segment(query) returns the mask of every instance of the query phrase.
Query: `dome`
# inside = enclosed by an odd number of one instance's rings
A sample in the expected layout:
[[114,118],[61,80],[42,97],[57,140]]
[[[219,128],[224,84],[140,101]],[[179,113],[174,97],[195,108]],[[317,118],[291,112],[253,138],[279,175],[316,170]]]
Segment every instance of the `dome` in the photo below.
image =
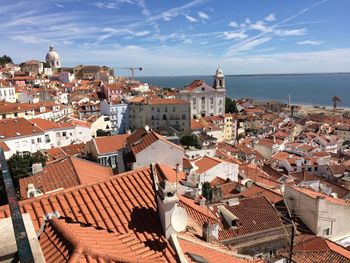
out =
[[216,71],[216,76],[219,77],[224,77],[224,74],[222,69],[218,68]]
[[60,60],[60,57],[58,53],[54,50],[54,46],[52,44],[50,47],[50,51],[47,53],[46,58],[47,62],[49,60],[53,61],[51,60]]
[[60,68],[60,57],[58,53],[54,50],[54,46],[52,45],[50,45],[50,47],[49,51],[46,56],[46,62],[53,68]]

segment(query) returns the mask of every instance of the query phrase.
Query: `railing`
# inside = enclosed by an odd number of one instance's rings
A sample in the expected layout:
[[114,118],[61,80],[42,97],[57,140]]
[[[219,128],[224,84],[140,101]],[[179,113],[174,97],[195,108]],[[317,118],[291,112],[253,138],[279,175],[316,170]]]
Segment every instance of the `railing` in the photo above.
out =
[[22,215],[19,207],[15,189],[12,180],[4,154],[3,148],[0,148],[0,157],[1,169],[4,183],[8,201],[11,214],[12,223],[14,230],[19,259],[19,262],[23,262],[28,263],[34,262],[34,259],[30,244],[27,233],[25,227]]

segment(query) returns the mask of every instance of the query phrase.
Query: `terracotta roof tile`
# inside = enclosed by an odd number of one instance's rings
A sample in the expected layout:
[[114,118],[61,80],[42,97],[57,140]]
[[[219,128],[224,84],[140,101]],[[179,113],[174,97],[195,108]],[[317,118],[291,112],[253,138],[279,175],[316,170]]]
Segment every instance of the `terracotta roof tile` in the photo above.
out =
[[195,164],[198,168],[195,172],[199,174],[201,174],[205,172],[219,164],[223,162],[222,160],[214,158],[207,156],[203,156],[203,157],[195,162]]
[[93,162],[92,162],[78,158],[69,157],[49,164],[43,168],[43,171],[28,177],[19,179],[20,188],[20,192],[22,199],[27,199],[27,187],[31,182],[36,188],[40,189],[44,193],[59,189],[65,189],[84,184],[93,182],[105,178],[107,178],[113,175],[112,171],[109,167],[105,167]]
[[313,262],[326,263],[330,262],[335,263],[350,263],[350,251],[335,243],[327,239],[320,237],[315,237],[307,240],[295,246],[293,250],[293,254],[292,258],[293,262],[298,263],[304,263]]
[[272,204],[279,202],[283,200],[283,196],[271,190],[255,184],[254,184],[248,188],[240,193],[242,196],[247,197],[257,196],[261,195],[263,196]]
[[278,213],[272,206],[264,196],[256,196],[258,197],[243,198],[239,200],[239,204],[234,205],[230,206],[228,205],[224,205],[230,212],[238,218],[238,227],[235,229],[233,229],[227,225],[226,221],[220,216],[219,217],[218,205],[212,205],[213,212],[218,218],[221,222],[222,229],[219,233],[219,240],[224,240],[239,236],[244,236],[244,235],[266,230],[281,227],[283,227],[283,224],[280,218]]
[[244,263],[251,262],[253,261],[237,258],[239,257],[234,256],[232,252],[230,253],[227,251],[223,251],[216,248],[212,244],[208,245],[209,244],[204,244],[196,243],[186,240],[180,238],[179,241],[181,247],[183,252],[185,255],[188,262],[192,262],[194,263],[199,261],[197,261],[192,259],[190,255],[194,255],[199,256],[203,258],[209,263],[221,262],[234,263]]
[[[143,168],[121,174],[89,184],[78,186],[72,188],[19,202],[21,211],[29,213],[36,231],[43,222],[43,217],[47,212],[57,211],[63,219],[67,219],[69,223],[78,223],[74,225],[68,225],[66,229],[78,227],[77,236],[87,234],[97,241],[90,247],[103,252],[104,247],[114,245],[104,242],[107,232],[111,234],[115,233],[118,238],[137,256],[170,262],[176,262],[175,253],[163,235],[158,214],[152,175],[150,168]],[[83,254],[77,255],[68,249],[70,242],[66,240],[74,233],[70,230],[66,232],[57,231],[63,238],[59,245],[49,242],[45,242],[47,251],[53,250],[52,254],[58,253],[54,249],[59,249],[61,254],[73,262],[79,262],[80,257],[82,263],[90,259],[82,258]],[[9,205],[0,207],[0,218],[9,217]],[[130,250],[126,249],[121,249],[119,255],[121,259],[130,254]],[[54,261],[54,257],[49,253],[43,252],[47,261]],[[115,255],[116,249],[112,251],[106,251],[105,256]],[[92,257],[95,253],[87,254]],[[63,256],[61,261],[66,261]],[[48,238],[52,234],[48,232]],[[57,230],[56,225],[52,226]],[[101,246],[102,242],[106,246]]]
[[184,151],[184,149],[180,146],[173,143],[167,140],[162,136],[158,134],[153,131],[148,131],[143,128],[141,128],[137,130],[127,138],[127,143],[129,147],[129,148],[133,153],[134,155],[140,152],[159,140],[161,140],[173,146],[174,147]]
[[122,135],[118,135],[108,136],[98,137],[94,139],[93,140],[96,145],[99,154],[106,154],[116,152],[126,147],[127,138],[131,135],[128,134],[120,134]]
[[42,134],[45,132],[40,128],[35,126],[29,121],[23,118],[19,118],[17,119],[4,119],[0,120],[0,136],[4,136],[4,138],[0,137],[0,141],[2,139],[12,138],[22,136],[26,136],[36,134]]

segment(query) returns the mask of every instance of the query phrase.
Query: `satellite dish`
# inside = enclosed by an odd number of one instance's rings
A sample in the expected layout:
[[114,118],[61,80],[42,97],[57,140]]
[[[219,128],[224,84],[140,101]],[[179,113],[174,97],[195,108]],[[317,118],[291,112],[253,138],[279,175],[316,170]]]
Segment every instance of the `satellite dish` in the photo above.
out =
[[180,207],[176,207],[172,213],[171,218],[171,225],[176,232],[179,232],[184,231],[187,225],[188,217],[185,209]]

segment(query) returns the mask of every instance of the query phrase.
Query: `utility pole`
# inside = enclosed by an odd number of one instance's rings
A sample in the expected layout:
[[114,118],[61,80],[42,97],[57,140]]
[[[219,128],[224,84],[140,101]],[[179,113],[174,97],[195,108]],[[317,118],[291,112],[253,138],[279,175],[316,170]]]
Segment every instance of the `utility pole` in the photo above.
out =
[[295,230],[294,226],[295,222],[294,223],[295,215],[293,212],[292,219],[292,226],[291,241],[290,248],[289,257],[289,261],[287,262],[292,263],[292,259],[293,251],[294,244]]

